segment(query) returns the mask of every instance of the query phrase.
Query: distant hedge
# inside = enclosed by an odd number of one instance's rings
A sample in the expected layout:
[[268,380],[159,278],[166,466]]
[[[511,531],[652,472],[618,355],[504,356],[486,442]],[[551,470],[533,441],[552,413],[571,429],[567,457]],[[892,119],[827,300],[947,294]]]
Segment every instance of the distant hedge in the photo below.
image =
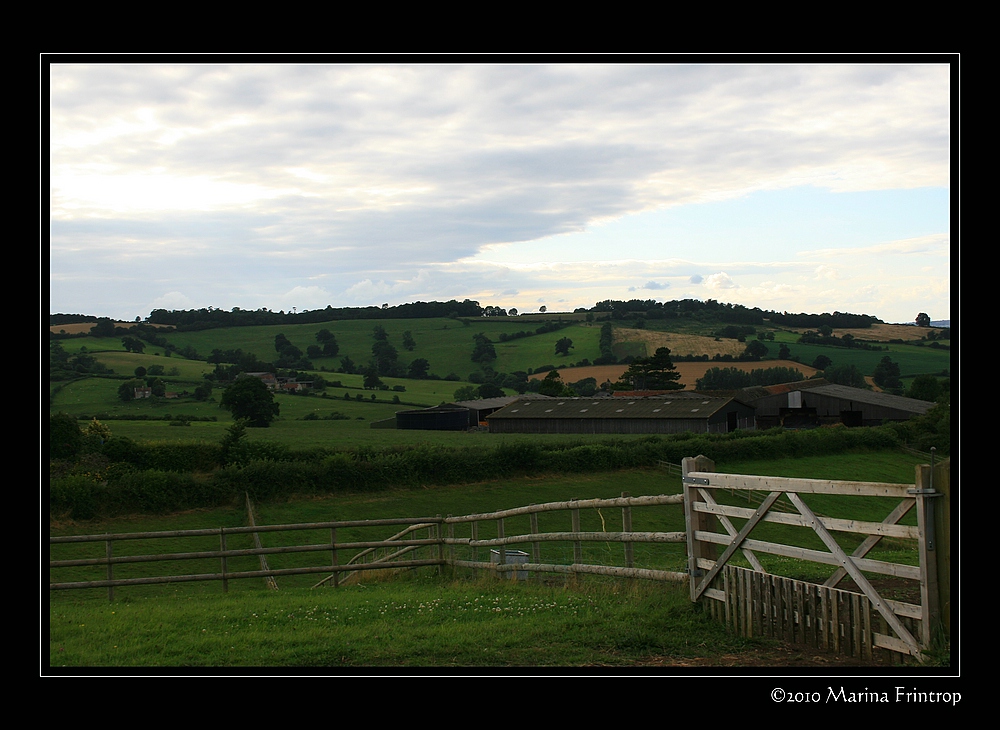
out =
[[656,466],[659,461],[680,462],[683,457],[702,454],[719,462],[832,454],[856,449],[879,450],[900,446],[901,441],[893,427],[870,428],[830,428],[805,431],[741,431],[728,434],[683,434],[632,439],[609,439],[596,443],[558,444],[514,443],[488,447],[453,447],[422,445],[377,449],[367,446],[345,451],[310,450],[297,452],[276,444],[251,442],[230,465],[220,466],[221,446],[214,444],[140,444],[124,438],[113,438],[105,445],[104,457],[111,462],[101,470],[89,465],[85,474],[72,470],[50,475],[50,517],[68,516],[77,519],[133,513],[163,513],[175,510],[231,504],[241,499],[246,490],[257,502],[283,500],[296,495],[315,495],[477,482],[507,477],[553,473],[584,473]]

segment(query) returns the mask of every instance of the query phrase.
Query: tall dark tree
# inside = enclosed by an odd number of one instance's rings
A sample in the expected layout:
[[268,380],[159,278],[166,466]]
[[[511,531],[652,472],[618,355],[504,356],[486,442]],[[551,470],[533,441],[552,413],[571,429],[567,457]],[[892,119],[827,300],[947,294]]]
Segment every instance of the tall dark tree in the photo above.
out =
[[423,358],[418,358],[410,363],[408,371],[408,378],[423,379],[427,377],[429,369],[429,361]]
[[915,321],[916,325],[920,327],[930,327],[931,321],[929,315],[923,312],[921,312],[916,316]]
[[75,418],[65,413],[50,414],[50,459],[58,459],[71,458],[81,451],[83,444],[83,436]]
[[326,329],[321,329],[316,335],[316,340],[322,345],[322,355],[326,357],[335,357],[339,352],[339,345],[334,334]]
[[471,358],[473,361],[484,365],[495,360],[497,356],[492,342],[482,333],[479,333],[473,337],[475,344]]
[[548,396],[559,397],[563,392],[565,387],[558,370],[551,370],[543,380],[538,390],[539,394]]
[[619,390],[678,390],[686,387],[677,382],[681,376],[672,362],[669,348],[658,348],[651,358],[639,358],[633,361],[614,387]]
[[372,347],[372,353],[374,357],[377,370],[379,375],[391,375],[398,360],[398,351],[387,340],[381,339],[376,341]]
[[839,366],[830,366],[823,371],[823,377],[832,384],[845,385],[858,388],[866,389],[870,389],[866,381],[862,372],[854,365],[843,365]]
[[122,343],[126,352],[134,352],[142,355],[145,345],[143,342],[137,338],[128,336],[122,338]]
[[897,363],[893,362],[889,356],[884,356],[876,367],[873,376],[874,383],[884,389],[895,389],[901,387],[900,376],[901,372],[900,367]]
[[268,427],[279,414],[279,405],[274,402],[273,394],[261,380],[252,376],[238,377],[224,392],[220,401],[220,407],[230,411],[235,419],[246,420],[248,426],[257,427]]
[[936,401],[943,391],[942,387],[939,381],[934,375],[924,374],[914,378],[906,394],[910,398],[932,402]]

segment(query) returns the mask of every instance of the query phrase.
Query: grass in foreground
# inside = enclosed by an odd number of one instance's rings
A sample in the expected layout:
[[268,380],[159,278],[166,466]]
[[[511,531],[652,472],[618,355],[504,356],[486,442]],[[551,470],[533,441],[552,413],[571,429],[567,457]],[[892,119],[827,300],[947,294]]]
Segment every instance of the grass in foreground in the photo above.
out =
[[748,642],[727,634],[725,628],[691,604],[684,589],[665,585],[588,582],[576,588],[528,583],[477,581],[448,582],[433,576],[338,588],[281,590],[193,596],[180,590],[174,597],[111,603],[96,598],[50,604],[50,667],[313,667],[536,667],[631,666],[653,656],[695,658],[740,651]]

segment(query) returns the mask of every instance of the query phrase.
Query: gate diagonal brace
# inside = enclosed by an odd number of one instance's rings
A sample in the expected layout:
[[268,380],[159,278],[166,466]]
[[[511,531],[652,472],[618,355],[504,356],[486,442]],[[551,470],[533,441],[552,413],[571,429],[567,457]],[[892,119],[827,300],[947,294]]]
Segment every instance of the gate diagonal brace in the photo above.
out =
[[918,643],[902,624],[896,615],[875,590],[861,572],[798,494],[789,491],[789,497],[801,514],[811,521],[812,528],[828,548],[842,563],[843,567],[909,649],[912,656],[919,658],[921,653]]
[[699,598],[709,585],[716,575],[725,565],[732,555],[740,546],[749,534],[761,521],[780,496],[781,492],[771,492],[763,501],[754,514],[743,527],[724,552],[722,556],[717,560],[715,565],[699,583],[695,592],[694,599]]
[[[896,525],[915,505],[915,499],[905,499],[882,521],[882,525]],[[870,552],[883,538],[879,535],[869,535],[853,552],[851,558],[862,558]],[[847,575],[847,571],[842,567],[836,570],[824,583],[824,587],[835,588]]]
[[[767,572],[751,550],[744,548],[742,552],[755,571],[763,573]],[[736,536],[738,532],[728,517],[724,515],[716,515],[730,537]],[[706,503],[713,506],[719,505],[710,492],[706,490],[699,490],[699,493]]]

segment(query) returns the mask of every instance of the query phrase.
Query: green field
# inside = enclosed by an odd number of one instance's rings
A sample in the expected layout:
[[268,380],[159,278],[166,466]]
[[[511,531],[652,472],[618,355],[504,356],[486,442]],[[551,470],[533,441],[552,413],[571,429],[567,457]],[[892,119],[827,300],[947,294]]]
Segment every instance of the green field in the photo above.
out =
[[[559,578],[515,583],[476,579],[465,569],[441,577],[433,567],[391,578],[368,574],[359,585],[311,589],[316,577],[281,578],[276,593],[257,580],[230,581],[229,593],[222,595],[219,582],[117,587],[113,604],[104,590],[51,592],[49,621],[50,669],[81,667],[559,667],[582,666],[626,667],[653,661],[721,663],[721,657],[746,654],[746,662],[773,642],[738,640],[691,603],[683,587],[585,577],[576,585]],[[359,494],[258,505],[258,522],[266,524],[477,513],[541,502],[617,496],[625,489],[635,495],[679,492],[680,477],[652,469],[613,473],[510,479],[451,487]],[[895,451],[716,465],[720,471],[820,478],[908,482],[918,459]],[[187,529],[245,525],[242,509],[226,508],[172,515],[85,523],[49,530],[52,535]],[[683,508],[669,506],[633,510],[633,530],[683,530]],[[684,545],[637,545],[637,566],[684,570]],[[583,530],[617,530],[618,510],[589,510],[580,515]],[[588,544],[587,561],[620,564],[620,545]],[[161,574],[166,563],[118,566],[116,578]],[[852,513],[860,519],[881,519],[887,506],[866,497]],[[268,558],[272,568],[315,564],[315,557],[291,554]],[[202,537],[173,540],[169,549],[191,551],[217,548]],[[134,541],[122,555],[157,552],[163,541]],[[370,527],[339,530],[338,540],[373,538]],[[90,567],[60,570],[58,580],[86,580]],[[544,545],[546,559],[560,563],[568,546]],[[568,529],[566,513],[556,513],[542,529]],[[820,513],[836,512],[837,507],[820,496],[809,502]],[[70,546],[54,546],[51,557],[70,557]],[[285,544],[279,532],[263,537],[269,546]],[[174,570],[216,570],[217,565],[186,566]],[[104,553],[99,542],[84,549],[97,556]],[[526,529],[510,519],[507,535]],[[490,525],[482,523],[482,537],[490,536]],[[886,556],[901,560],[890,544]],[[316,542],[329,537],[317,532]]]

